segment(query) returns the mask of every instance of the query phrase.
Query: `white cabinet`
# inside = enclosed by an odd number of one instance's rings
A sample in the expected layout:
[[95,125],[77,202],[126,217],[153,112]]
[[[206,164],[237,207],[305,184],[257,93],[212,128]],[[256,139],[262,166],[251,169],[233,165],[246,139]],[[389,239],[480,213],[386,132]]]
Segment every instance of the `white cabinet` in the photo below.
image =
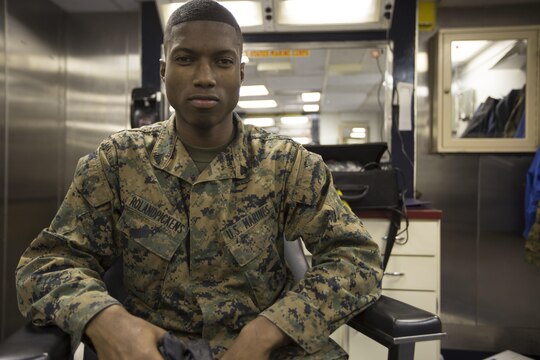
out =
[[535,152],[540,142],[539,100],[540,66],[538,47],[540,35],[540,27],[536,26],[515,27],[440,29],[436,43],[437,59],[435,91],[433,110],[433,127],[432,131],[434,150],[438,152],[481,152],[486,153]]
[[[430,210],[409,211],[409,222],[408,237],[404,234],[398,235],[382,282],[383,294],[396,299],[437,314],[439,313],[440,283],[440,211]],[[381,345],[348,327],[343,344],[348,352],[351,360],[383,360],[387,358],[387,349]],[[389,225],[389,219],[370,218],[360,215],[361,219],[373,238],[379,244],[382,252],[386,244],[384,237],[387,233]],[[415,349],[415,360],[439,360],[440,346],[440,341],[417,342]],[[401,229],[405,228],[405,222],[402,222]]]

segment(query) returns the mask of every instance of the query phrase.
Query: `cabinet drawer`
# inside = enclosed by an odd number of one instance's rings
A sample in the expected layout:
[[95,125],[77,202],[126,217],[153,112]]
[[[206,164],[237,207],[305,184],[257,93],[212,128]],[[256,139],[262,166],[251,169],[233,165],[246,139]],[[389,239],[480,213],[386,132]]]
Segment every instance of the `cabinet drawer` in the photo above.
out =
[[382,283],[382,289],[422,290],[436,291],[438,282],[438,264],[435,257],[403,256],[392,255],[389,260]]
[[[406,240],[407,233],[400,234],[396,240],[391,254],[402,255],[435,255],[439,253],[439,222],[431,220],[415,220],[409,222],[408,239],[406,243],[403,244],[400,242]],[[362,220],[364,225],[371,235],[383,252],[386,245],[384,238],[388,232],[390,221],[385,219],[366,219]],[[405,222],[402,221],[400,231],[405,228]]]

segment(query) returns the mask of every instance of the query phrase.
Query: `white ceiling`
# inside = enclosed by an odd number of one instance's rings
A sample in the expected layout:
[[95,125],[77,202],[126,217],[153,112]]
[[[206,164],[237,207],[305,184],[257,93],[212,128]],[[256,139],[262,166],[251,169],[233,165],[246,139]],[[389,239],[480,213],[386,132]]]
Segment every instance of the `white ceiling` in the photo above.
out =
[[[350,45],[345,48],[323,48],[307,44],[301,45],[293,44],[311,50],[308,57],[276,58],[252,58],[246,69],[246,78],[245,85],[266,85],[271,94],[262,99],[274,98],[280,106],[276,109],[250,111],[250,113],[300,113],[302,104],[299,94],[304,91],[322,91],[321,111],[328,112],[358,112],[362,106],[362,112],[378,112],[380,108],[377,93],[382,80],[377,62],[371,55],[371,51],[375,48],[382,48],[385,44],[375,44],[365,43]],[[136,11],[143,0],[49,0],[68,12]],[[540,3],[540,0],[438,0],[438,6],[448,7],[512,5],[523,3]],[[267,72],[257,71],[257,63],[291,61],[292,69],[287,71]],[[348,67],[352,64],[356,64],[360,71],[346,73],[331,73],[330,68],[336,64],[342,67]],[[246,44],[246,49],[260,49],[265,48],[265,44],[256,45]],[[379,60],[383,70],[385,66],[385,55]],[[287,45],[279,45],[281,49],[287,49]]]
[[[301,113],[303,104],[299,95],[303,92],[318,91],[323,94],[320,103],[321,111],[328,112],[360,112],[376,112],[380,111],[377,99],[377,91],[384,78],[377,65],[377,59],[372,56],[372,50],[379,50],[386,51],[384,44],[363,42],[361,43],[331,44],[304,44],[304,48],[310,51],[308,57],[274,58],[270,57],[250,58],[250,62],[246,64],[245,85],[266,85],[270,92],[265,98],[277,100],[279,107],[275,109],[251,111],[249,113]],[[292,66],[291,70],[269,72],[256,70],[259,63],[274,63],[276,62],[290,62]],[[256,50],[268,48],[266,44],[246,44],[246,50]],[[386,57],[384,53],[378,60],[381,68],[384,72]],[[288,49],[287,45],[282,45],[278,49]],[[242,98],[242,100],[254,100],[259,98]],[[303,47],[298,44],[293,44],[294,48]]]
[[[96,12],[119,11],[135,11],[139,8],[139,3],[149,0],[49,0],[68,12]],[[445,7],[472,7],[508,5],[514,5],[530,3],[540,3],[540,0],[437,0],[438,6]],[[169,0],[170,2],[174,2],[174,0]]]

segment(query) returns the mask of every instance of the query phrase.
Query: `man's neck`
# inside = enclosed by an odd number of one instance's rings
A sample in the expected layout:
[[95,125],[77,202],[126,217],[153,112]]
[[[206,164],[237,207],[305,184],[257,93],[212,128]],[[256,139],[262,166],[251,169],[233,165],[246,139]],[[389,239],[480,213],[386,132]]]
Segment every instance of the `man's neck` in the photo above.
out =
[[216,148],[224,145],[230,143],[232,138],[234,137],[235,127],[232,119],[229,121],[225,121],[215,126],[208,128],[190,126],[190,125],[175,119],[176,131],[182,141],[183,142],[193,147],[202,148]]

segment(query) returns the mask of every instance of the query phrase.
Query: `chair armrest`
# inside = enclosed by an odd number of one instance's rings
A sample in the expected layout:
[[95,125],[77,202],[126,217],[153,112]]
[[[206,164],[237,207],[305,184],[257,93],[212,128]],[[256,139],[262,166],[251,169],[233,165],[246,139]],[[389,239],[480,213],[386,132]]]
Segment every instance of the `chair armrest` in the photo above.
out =
[[385,346],[421,341],[434,340],[444,337],[446,333],[443,333],[440,318],[436,315],[426,311],[383,295],[380,299],[360,314],[349,321],[348,325]]
[[42,360],[69,359],[71,356],[70,343],[70,336],[55,326],[51,326],[39,327],[32,324],[28,323],[6,339],[0,345],[0,360]]

